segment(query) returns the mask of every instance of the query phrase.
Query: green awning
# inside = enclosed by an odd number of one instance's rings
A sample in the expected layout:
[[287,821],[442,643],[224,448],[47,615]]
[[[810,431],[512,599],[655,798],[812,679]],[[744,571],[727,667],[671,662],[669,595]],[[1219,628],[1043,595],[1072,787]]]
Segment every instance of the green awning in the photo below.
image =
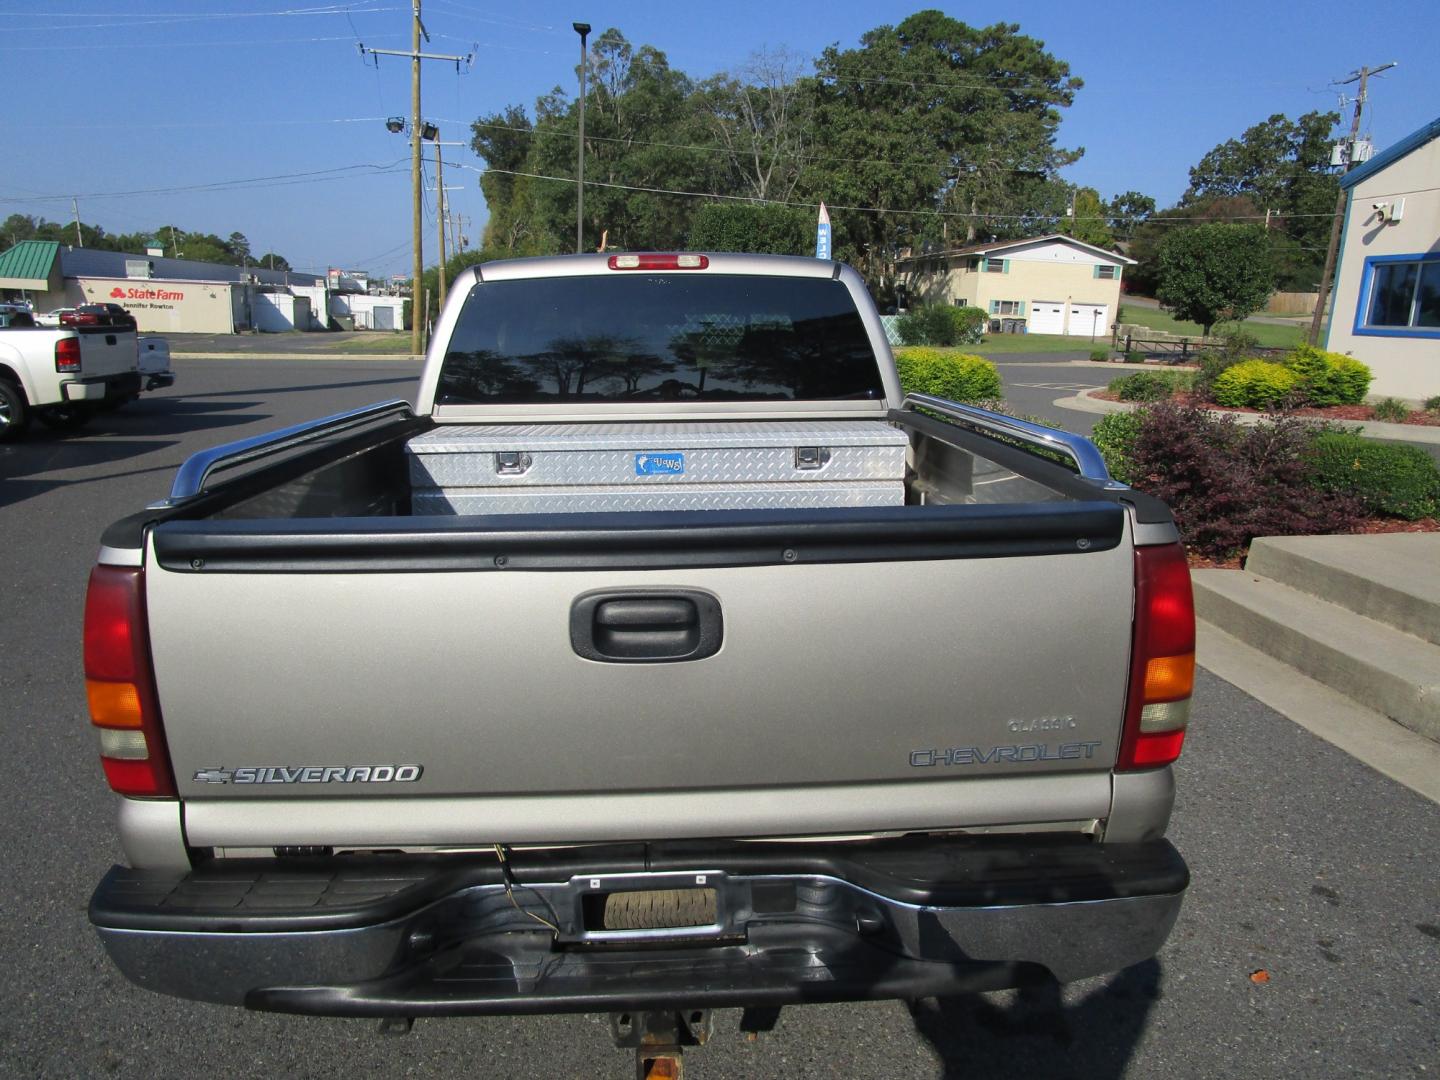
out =
[[0,288],[46,291],[52,287],[52,280],[58,276],[56,264],[60,246],[58,242],[29,240],[21,242],[0,255]]

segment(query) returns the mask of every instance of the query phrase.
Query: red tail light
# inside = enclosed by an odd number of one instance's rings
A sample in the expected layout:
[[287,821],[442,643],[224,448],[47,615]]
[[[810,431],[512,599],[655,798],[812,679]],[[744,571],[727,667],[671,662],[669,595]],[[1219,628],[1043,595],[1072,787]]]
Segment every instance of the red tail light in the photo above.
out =
[[707,255],[691,254],[653,254],[642,254],[612,255],[608,261],[608,267],[613,270],[702,270],[708,268],[709,263]]
[[92,723],[99,729],[102,765],[111,788],[119,794],[133,796],[174,796],[176,791],[163,732],[148,647],[148,635],[140,569],[100,566],[92,570],[86,600],[84,631],[84,667]]
[[79,339],[71,337],[58,340],[55,345],[54,355],[55,369],[57,373],[78,373],[81,369],[81,352]]
[[1182,544],[1136,548],[1136,602],[1130,679],[1125,718],[1117,770],[1125,771],[1160,767],[1178,759],[1183,745],[1194,678],[1195,658],[1195,615],[1189,570]]

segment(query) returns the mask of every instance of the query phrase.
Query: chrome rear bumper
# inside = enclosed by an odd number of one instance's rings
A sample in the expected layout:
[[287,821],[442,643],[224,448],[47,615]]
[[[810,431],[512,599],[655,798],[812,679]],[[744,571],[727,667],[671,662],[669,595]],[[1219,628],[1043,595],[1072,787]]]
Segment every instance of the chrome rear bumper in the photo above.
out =
[[[992,843],[947,838],[850,845],[676,845],[516,854],[509,893],[495,859],[279,860],[180,876],[112,869],[92,900],[91,917],[121,972],[143,987],[181,997],[286,1012],[349,1016],[498,1014],[716,1007],[930,996],[1019,985],[1051,976],[1064,981],[1124,968],[1156,953],[1178,916],[1189,873],[1168,841],[1129,845]],[[595,926],[587,899],[621,890],[713,888],[715,921],[703,926],[618,932]]]

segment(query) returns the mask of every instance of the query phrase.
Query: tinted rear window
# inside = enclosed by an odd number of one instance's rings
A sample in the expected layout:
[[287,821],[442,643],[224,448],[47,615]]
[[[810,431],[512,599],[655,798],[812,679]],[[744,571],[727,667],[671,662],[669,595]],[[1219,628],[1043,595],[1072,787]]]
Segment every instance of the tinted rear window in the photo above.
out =
[[858,312],[844,284],[834,280],[710,275],[700,272],[661,274],[621,271],[612,275],[494,282],[472,287],[443,361],[436,398],[438,404],[523,404],[565,401],[733,401],[877,399],[883,396],[877,364]]

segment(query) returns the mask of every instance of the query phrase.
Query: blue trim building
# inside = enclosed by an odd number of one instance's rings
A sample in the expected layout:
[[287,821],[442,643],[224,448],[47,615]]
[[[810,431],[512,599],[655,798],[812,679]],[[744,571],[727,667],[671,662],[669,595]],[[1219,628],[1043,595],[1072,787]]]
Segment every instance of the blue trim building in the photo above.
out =
[[1352,355],[1369,365],[1375,375],[1371,395],[1394,396],[1418,401],[1440,394],[1440,121],[1438,117],[1347,174],[1340,183],[1347,196],[1331,317],[1326,337],[1326,348]]

